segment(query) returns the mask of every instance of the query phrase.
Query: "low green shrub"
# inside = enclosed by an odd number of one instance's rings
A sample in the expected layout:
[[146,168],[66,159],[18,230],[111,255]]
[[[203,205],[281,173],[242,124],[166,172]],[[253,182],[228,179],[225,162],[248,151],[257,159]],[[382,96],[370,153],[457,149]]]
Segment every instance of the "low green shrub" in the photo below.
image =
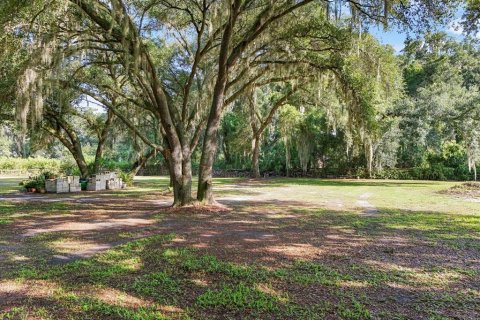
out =
[[45,189],[45,176],[43,173],[26,180],[25,180],[21,183],[24,188],[28,190],[29,189],[34,188],[38,190],[41,189]]
[[[379,179],[414,180],[450,180],[463,181],[473,179],[472,175],[468,172],[468,168],[460,166],[454,168],[445,166],[441,164],[433,164],[428,167],[416,167],[403,169],[395,168],[384,169],[380,171],[375,171],[372,176],[372,178]],[[367,173],[363,172],[358,176],[363,177],[368,177]]]
[[[126,172],[127,172],[131,169],[132,165],[130,162],[126,161],[116,161],[102,158],[100,161],[100,166],[101,170],[105,170],[110,171],[120,170]],[[93,166],[93,160],[92,158],[92,162],[90,166]]]
[[119,179],[120,177],[126,185],[126,186],[130,187],[133,186],[133,182],[134,176],[132,173],[128,172],[120,171],[118,175]]

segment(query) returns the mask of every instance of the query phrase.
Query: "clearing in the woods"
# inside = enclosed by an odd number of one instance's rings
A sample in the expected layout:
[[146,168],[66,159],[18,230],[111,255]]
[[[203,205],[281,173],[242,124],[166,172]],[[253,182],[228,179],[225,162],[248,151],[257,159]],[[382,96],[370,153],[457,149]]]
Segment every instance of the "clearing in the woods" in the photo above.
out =
[[480,204],[475,192],[458,192],[457,183],[443,182],[287,179],[246,180],[242,179],[215,179],[217,200],[226,207],[217,209],[193,208],[168,209],[172,196],[161,192],[169,181],[165,178],[137,178],[134,188],[113,192],[48,195],[28,195],[16,192],[19,179],[0,179],[0,319],[347,319],[480,319]]

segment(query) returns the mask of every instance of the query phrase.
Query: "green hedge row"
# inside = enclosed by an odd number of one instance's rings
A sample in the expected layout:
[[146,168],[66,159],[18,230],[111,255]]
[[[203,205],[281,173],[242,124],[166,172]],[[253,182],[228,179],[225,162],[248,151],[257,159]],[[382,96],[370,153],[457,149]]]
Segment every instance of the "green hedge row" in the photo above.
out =
[[[44,157],[28,158],[0,157],[0,170],[12,170],[19,171],[22,173],[39,170],[39,171],[66,174],[79,175],[80,173],[76,162],[72,159],[66,158],[62,159],[42,158]],[[126,161],[115,161],[102,159],[100,166],[101,170],[119,170],[127,172],[131,170],[131,164]],[[92,166],[93,162],[88,165]]]
[[33,158],[22,158],[4,157],[0,157],[0,170],[20,170],[24,171],[37,169],[49,171],[60,171],[68,167],[72,169],[75,165],[74,161],[55,159],[45,158],[41,157]]
[[[381,170],[381,171],[374,172],[372,178],[379,179],[387,179],[410,180],[455,180],[459,181],[472,180],[474,174],[469,172],[467,166],[453,167],[449,167],[437,164],[427,167],[417,167],[405,169],[394,168]],[[366,177],[369,175],[363,172],[358,176]]]

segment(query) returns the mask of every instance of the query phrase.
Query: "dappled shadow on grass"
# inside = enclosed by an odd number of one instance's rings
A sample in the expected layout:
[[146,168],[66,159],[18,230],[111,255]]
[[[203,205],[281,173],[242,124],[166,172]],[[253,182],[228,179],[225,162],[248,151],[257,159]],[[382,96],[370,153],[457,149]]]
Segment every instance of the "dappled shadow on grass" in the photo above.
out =
[[436,181],[432,181],[400,180],[390,180],[358,179],[325,179],[317,178],[319,179],[305,178],[268,178],[257,180],[262,182],[266,185],[304,185],[334,187],[360,187],[364,186],[369,187],[387,187],[391,188],[398,187],[428,187],[439,183]]
[[[3,260],[0,266],[0,275],[20,264],[35,264],[40,260],[45,261],[65,259],[67,261],[78,258],[90,256],[98,252],[128,240],[150,235],[155,231],[151,228],[157,221],[154,211],[168,203],[169,199],[152,201],[139,199],[131,199],[127,201],[112,198],[101,201],[85,202],[56,202],[52,203],[20,202],[0,202],[0,220],[5,219],[6,223],[0,225],[0,256]],[[45,241],[49,247],[41,248]],[[62,240],[57,237],[62,236]]]
[[[377,215],[365,217],[356,212],[324,210],[305,205],[298,201],[236,201],[228,211],[190,208],[159,209],[152,213],[144,212],[152,205],[126,204],[111,201],[86,205],[67,218],[72,222],[89,224],[100,228],[65,230],[59,227],[65,224],[61,217],[51,219],[43,225],[48,232],[32,235],[24,240],[24,246],[44,254],[39,261],[33,254],[12,273],[1,276],[0,289],[5,281],[20,280],[28,287],[7,294],[18,299],[9,301],[9,307],[20,306],[32,309],[44,307],[49,314],[96,318],[149,319],[161,314],[178,318],[185,315],[195,318],[215,318],[310,319],[321,318],[367,319],[371,317],[390,319],[402,315],[406,318],[451,317],[474,319],[478,317],[479,252],[473,247],[454,247],[450,241],[465,239],[478,244],[476,221],[434,212],[396,211],[380,208]],[[106,243],[119,244],[136,237],[141,238],[92,257],[60,265],[51,265],[46,257],[64,254],[51,244],[71,237],[103,244],[100,234],[110,239]],[[110,218],[143,218],[151,223],[147,227],[135,223],[129,226],[101,225]],[[47,281],[53,291],[43,296],[27,288],[36,281]],[[19,230],[38,229],[39,225],[19,221]],[[124,240],[118,240],[121,232],[129,233]]]
[[428,241],[433,244],[440,245],[454,249],[471,249],[480,252],[480,215],[476,214],[448,214],[443,212],[429,211],[424,210],[420,211],[385,208],[379,208],[380,214],[373,215],[357,221],[355,223],[357,230],[362,231],[375,236],[386,236],[394,234],[401,234],[413,239]]
[[[420,180],[386,180],[364,179],[334,179],[312,178],[299,178],[277,177],[272,178],[214,178],[214,185],[220,191],[224,188],[232,187],[236,189],[249,188],[266,188],[296,185],[322,186],[327,187],[386,187],[390,188],[401,187],[414,187],[418,188],[427,187],[445,182]],[[142,177],[134,183],[136,187],[155,190],[161,187],[165,189],[168,185],[168,179],[164,177],[159,178],[153,177]],[[197,186],[197,180],[194,176],[192,185]]]
[[[71,305],[80,306],[84,317],[110,317],[127,319],[137,313],[150,314],[157,312],[178,317],[186,313],[195,318],[212,317],[222,319],[227,315],[245,318],[301,318],[310,319],[330,317],[337,318],[342,315],[348,319],[368,319],[372,311],[387,317],[407,313],[412,307],[429,306],[424,312],[438,311],[438,298],[445,294],[450,294],[443,285],[415,287],[416,275],[408,270],[383,270],[360,262],[350,265],[348,259],[337,264],[319,259],[306,260],[297,259],[276,268],[258,263],[251,264],[233,263],[226,259],[220,259],[208,252],[186,248],[182,243],[183,238],[167,234],[133,242],[87,260],[77,261],[68,265],[45,268],[22,269],[19,276],[26,283],[42,280],[52,282],[59,292],[50,303],[54,312],[60,312],[79,317],[79,311]],[[465,289],[461,294],[451,296],[445,305],[454,309],[445,311],[458,315],[474,311],[473,306],[457,311],[452,303],[457,299],[471,303],[476,301]],[[30,304],[36,305],[36,295],[27,291],[20,294],[18,299],[27,298]],[[111,298],[112,293],[118,298]],[[146,316],[139,319],[150,319]]]
[[[226,213],[203,215],[182,213],[182,220],[173,217],[169,220],[167,211],[164,220],[172,230],[193,240],[186,242],[195,247],[212,249],[232,258],[230,252],[240,248],[243,252],[235,256],[238,261],[247,263],[252,259],[272,260],[276,263],[289,258],[300,258],[313,259],[331,254],[352,257],[359,255],[373,262],[378,257],[386,256],[395,263],[406,267],[417,268],[417,253],[430,255],[424,262],[428,264],[461,267],[466,263],[471,267],[478,257],[480,217],[469,215],[452,217],[444,213],[430,212],[398,211],[379,208],[379,214],[365,217],[356,212],[334,211],[304,207],[299,211],[297,202],[257,201],[235,206],[233,211]],[[222,243],[220,249],[211,245],[217,241]],[[276,260],[268,256],[269,252],[276,253]],[[461,258],[456,261],[453,257]]]
[[1,177],[0,180],[0,195],[5,194],[7,194],[20,191],[22,189],[19,185],[19,184],[22,180],[22,178],[9,178]]

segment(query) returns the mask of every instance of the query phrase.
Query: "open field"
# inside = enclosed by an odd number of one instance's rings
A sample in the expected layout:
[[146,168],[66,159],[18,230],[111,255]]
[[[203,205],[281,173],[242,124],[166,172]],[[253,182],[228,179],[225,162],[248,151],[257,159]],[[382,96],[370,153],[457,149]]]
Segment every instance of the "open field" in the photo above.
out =
[[165,192],[168,181],[165,177],[139,177],[133,188],[116,192],[46,195],[27,195],[18,193],[18,179],[0,179],[0,319],[347,319],[480,319],[480,203],[477,198],[450,195],[441,192],[460,183],[415,181],[280,179],[255,180],[235,179],[216,179],[216,197],[226,208],[196,209],[167,209],[173,198]]

